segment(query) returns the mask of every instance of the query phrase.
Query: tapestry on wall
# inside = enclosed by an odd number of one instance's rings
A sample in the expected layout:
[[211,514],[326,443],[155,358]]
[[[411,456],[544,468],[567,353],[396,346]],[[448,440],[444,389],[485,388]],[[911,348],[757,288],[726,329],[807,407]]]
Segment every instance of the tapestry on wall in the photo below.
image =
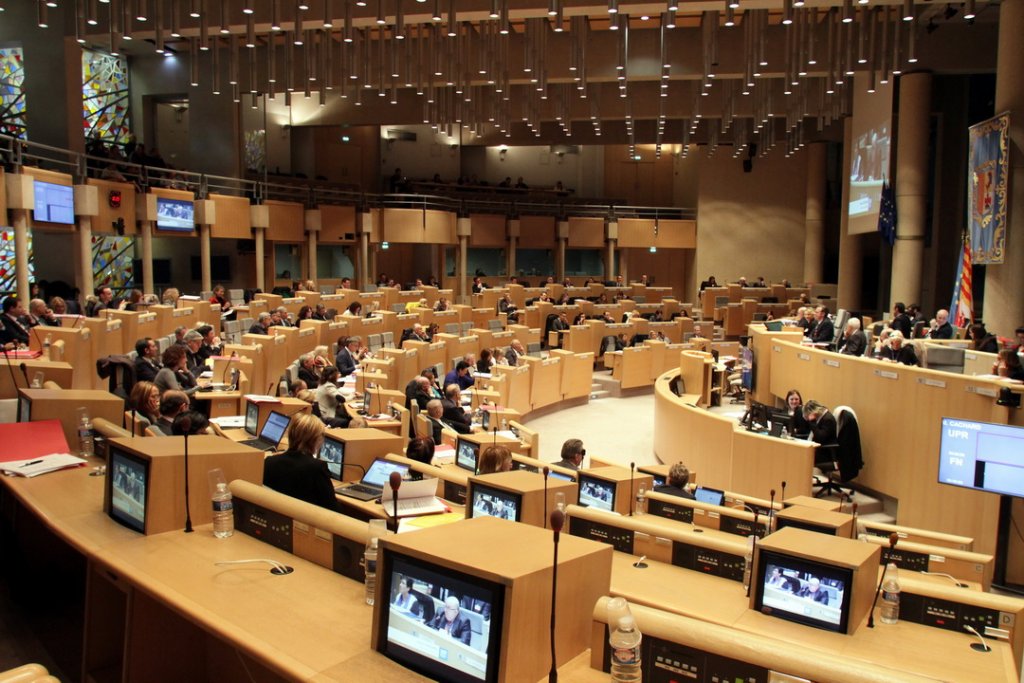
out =
[[969,198],[968,221],[973,252],[972,264],[978,265],[1003,263],[1005,255],[1007,208],[1007,184],[1009,172],[1009,113],[1004,113],[969,128],[969,153],[968,194]]

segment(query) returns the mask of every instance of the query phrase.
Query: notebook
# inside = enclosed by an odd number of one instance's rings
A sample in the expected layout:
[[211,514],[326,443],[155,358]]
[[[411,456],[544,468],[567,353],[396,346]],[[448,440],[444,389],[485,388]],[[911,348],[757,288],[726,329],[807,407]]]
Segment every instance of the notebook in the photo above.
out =
[[359,483],[336,487],[337,494],[363,501],[369,501],[381,497],[385,486],[389,486],[390,473],[397,471],[404,478],[408,472],[408,465],[389,461],[378,458],[370,466]]
[[241,444],[262,450],[277,450],[279,444],[283,437],[290,422],[290,417],[281,413],[275,411],[271,411],[267,418],[259,435],[257,438],[240,442]]

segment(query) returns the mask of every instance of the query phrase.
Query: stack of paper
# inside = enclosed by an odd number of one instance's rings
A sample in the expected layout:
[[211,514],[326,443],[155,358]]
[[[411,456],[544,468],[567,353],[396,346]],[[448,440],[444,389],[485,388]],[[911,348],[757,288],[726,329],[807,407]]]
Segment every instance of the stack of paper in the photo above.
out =
[[0,464],[0,471],[9,476],[15,476],[32,477],[63,469],[84,465],[87,461],[81,458],[65,453],[55,453],[36,458],[4,462]]

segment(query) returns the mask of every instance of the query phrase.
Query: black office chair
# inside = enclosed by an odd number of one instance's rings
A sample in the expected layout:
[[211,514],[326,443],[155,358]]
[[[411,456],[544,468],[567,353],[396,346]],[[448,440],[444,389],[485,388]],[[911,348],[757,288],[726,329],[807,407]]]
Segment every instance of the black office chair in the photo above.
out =
[[849,406],[838,406],[834,412],[837,423],[837,444],[818,447],[814,465],[823,475],[813,475],[814,497],[821,497],[832,494],[852,499],[854,493],[853,489],[843,490],[841,485],[856,478],[863,466],[861,443],[857,418],[855,412]]

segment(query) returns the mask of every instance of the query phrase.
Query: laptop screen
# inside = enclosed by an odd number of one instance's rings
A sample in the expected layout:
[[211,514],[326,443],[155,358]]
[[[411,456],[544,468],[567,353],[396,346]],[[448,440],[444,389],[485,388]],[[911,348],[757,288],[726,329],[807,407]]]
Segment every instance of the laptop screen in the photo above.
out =
[[319,453],[319,459],[326,462],[330,476],[334,479],[340,481],[342,480],[342,471],[344,459],[344,442],[335,439],[329,436],[325,436],[324,440]]
[[722,505],[724,498],[724,492],[722,491],[705,487],[697,487],[694,495],[697,501],[713,505]]
[[244,428],[249,434],[255,436],[257,435],[258,415],[258,404],[250,401],[246,405],[245,421]]
[[276,411],[272,411],[269,415],[259,437],[276,445],[280,442],[290,422],[290,417]]
[[362,484],[376,487],[382,489],[389,483],[390,474],[395,471],[399,472],[404,479],[408,471],[408,465],[389,461],[381,459],[376,459],[372,464],[362,479]]

